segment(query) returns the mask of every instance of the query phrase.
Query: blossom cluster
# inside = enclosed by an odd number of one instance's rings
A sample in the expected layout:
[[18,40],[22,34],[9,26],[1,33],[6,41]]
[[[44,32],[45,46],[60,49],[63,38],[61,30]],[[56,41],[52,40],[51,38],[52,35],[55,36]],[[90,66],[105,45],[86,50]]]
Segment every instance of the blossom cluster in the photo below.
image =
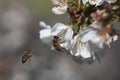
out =
[[94,61],[97,57],[96,58],[96,53],[98,53],[98,50],[102,50],[106,46],[110,47],[111,42],[113,42],[117,40],[119,35],[119,30],[116,30],[114,27],[115,24],[120,21],[120,7],[118,3],[120,3],[119,1],[115,0],[74,0],[70,1],[66,0],[51,0],[55,7],[52,8],[52,12],[57,15],[59,15],[67,13],[68,15],[68,19],[70,19],[70,22],[67,24],[61,23],[57,23],[52,27],[44,22],[42,21],[39,23],[40,25],[43,29],[39,31],[40,35],[40,39],[43,40],[41,41],[51,46],[52,48],[53,49],[62,52],[64,52],[71,55],[77,59],[84,62],[90,63]]

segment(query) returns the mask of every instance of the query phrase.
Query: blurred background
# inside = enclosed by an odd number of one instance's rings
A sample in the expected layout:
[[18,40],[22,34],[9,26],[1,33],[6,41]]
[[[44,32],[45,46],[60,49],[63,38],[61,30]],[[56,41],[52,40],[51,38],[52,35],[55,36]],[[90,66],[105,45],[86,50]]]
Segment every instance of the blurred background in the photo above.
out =
[[[102,59],[101,64],[97,61],[90,65],[88,64],[81,64],[74,61],[71,56],[66,55],[55,51],[51,51],[49,47],[42,43],[40,39],[39,38],[39,30],[41,29],[39,25],[39,21],[44,21],[48,24],[52,26],[57,22],[61,22],[65,23],[69,22],[66,15],[59,16],[55,15],[51,12],[53,5],[50,0],[0,0],[0,80],[120,80],[120,44],[119,40],[114,43],[111,44],[111,48],[106,48],[108,49],[104,51],[105,55]],[[32,51],[33,55],[31,59],[31,60],[24,64],[21,63],[22,54],[24,50],[28,50],[29,49]],[[115,25],[118,27],[119,25],[120,24]]]

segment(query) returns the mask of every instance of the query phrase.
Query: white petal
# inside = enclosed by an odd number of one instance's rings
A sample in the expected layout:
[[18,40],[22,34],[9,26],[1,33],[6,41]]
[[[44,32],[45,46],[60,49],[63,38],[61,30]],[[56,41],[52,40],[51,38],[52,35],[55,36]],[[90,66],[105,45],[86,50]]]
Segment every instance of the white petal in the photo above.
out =
[[75,36],[73,40],[73,47],[76,45],[77,41],[80,41],[80,35],[79,34]]
[[81,52],[80,53],[83,58],[90,58],[92,56],[90,50],[89,51],[89,46],[86,42],[85,44],[82,44],[81,48]]
[[112,3],[114,3],[118,0],[106,0],[107,2],[111,4]]
[[82,0],[83,4],[86,4],[88,1],[89,0]]
[[[96,35],[97,32],[96,30],[88,30],[87,28],[86,31],[84,31],[85,33],[81,34],[81,40],[82,42],[86,42],[94,38],[93,37]],[[88,30],[88,31],[87,30]],[[87,32],[86,31],[87,31]]]
[[89,2],[91,5],[95,5],[97,1],[95,0],[96,1],[92,0],[89,0]]
[[74,56],[81,56],[81,52],[82,44],[80,42],[76,48],[76,51],[78,52],[74,52]]
[[48,25],[47,26],[45,22],[41,21],[40,20],[39,25],[43,28],[50,28],[52,27]]
[[63,14],[67,12],[67,6],[61,7],[57,6],[59,7],[56,7],[52,8],[52,11],[53,13],[58,15]]
[[67,51],[71,46],[70,47],[71,43],[70,41],[69,41],[65,41],[67,42],[60,43],[60,46],[66,49]]
[[67,29],[69,27],[61,23],[56,23],[53,27],[51,33],[51,35],[55,36],[59,34],[57,33],[59,33],[63,30]]
[[42,39],[44,37],[50,36],[51,33],[51,29],[42,29],[44,30],[40,30],[39,34],[40,32],[40,39]]
[[81,42],[86,42],[90,41],[94,44],[100,48],[103,48],[104,44],[104,38],[100,36],[97,34],[97,30],[95,30],[91,28],[86,28],[86,29],[82,31],[82,33],[80,37]]
[[99,0],[96,4],[96,6],[99,6],[103,4],[104,2],[104,0]]
[[89,0],[89,3],[92,5],[100,6],[101,5],[104,3],[104,0]]
[[114,36],[113,37],[113,41],[116,41],[118,38],[118,36],[116,35]]
[[60,0],[51,0],[54,5],[59,5]]
[[39,34],[40,32],[40,38],[42,41],[43,42],[47,44],[48,44],[52,41],[52,37],[50,36],[51,32],[51,29],[42,29],[44,30],[40,30]]
[[73,36],[73,32],[72,28],[68,28],[64,38],[66,41],[71,40]]
[[90,50],[88,42],[87,42],[84,43],[80,42],[80,35],[76,35],[74,38],[73,43],[72,42],[73,46],[70,52],[71,54],[72,55],[77,56],[81,56],[83,58],[89,58],[93,56],[94,60],[95,59],[94,54],[94,52]]
[[93,36],[93,39],[92,37],[90,41],[96,45],[97,47],[102,48],[104,47],[104,37],[103,39],[100,35],[99,37],[97,34]]
[[106,44],[107,44],[110,49],[110,43],[112,42],[112,38],[109,38],[109,40],[107,40]]
[[81,47],[79,46],[81,46],[80,39],[79,35],[80,37],[80,35],[79,34],[75,36],[74,39],[71,40],[72,44],[71,51],[70,50],[71,55],[77,56],[81,53],[78,53]]

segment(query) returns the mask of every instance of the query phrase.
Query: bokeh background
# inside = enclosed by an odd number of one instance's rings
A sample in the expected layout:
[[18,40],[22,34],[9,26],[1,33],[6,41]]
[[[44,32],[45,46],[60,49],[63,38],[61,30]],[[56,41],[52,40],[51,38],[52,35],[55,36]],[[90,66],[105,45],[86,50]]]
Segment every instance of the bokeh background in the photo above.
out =
[[[114,43],[111,44],[111,48],[107,48],[104,52],[105,54],[104,58],[103,56],[100,64],[97,60],[92,64],[81,64],[74,61],[71,56],[54,51],[50,50],[50,48],[44,44],[43,44],[39,38],[39,30],[41,29],[39,25],[39,21],[44,21],[48,24],[52,26],[57,22],[61,22],[66,23],[69,21],[66,15],[62,15],[60,16],[54,15],[51,11],[51,7],[52,9],[53,5],[50,0],[0,0],[0,80],[120,80],[120,44],[119,40]],[[21,63],[21,59],[23,51],[29,49],[32,51],[33,55],[31,59],[31,60],[24,64]],[[120,27],[118,23],[116,28]]]

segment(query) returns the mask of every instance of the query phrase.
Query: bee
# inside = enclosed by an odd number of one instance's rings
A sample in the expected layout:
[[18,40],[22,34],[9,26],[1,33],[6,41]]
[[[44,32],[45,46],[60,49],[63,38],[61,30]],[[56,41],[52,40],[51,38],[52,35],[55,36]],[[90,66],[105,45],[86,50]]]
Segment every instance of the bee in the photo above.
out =
[[28,61],[28,58],[29,60],[32,56],[32,54],[31,50],[25,50],[22,54],[22,64],[23,64]]
[[54,36],[54,38],[52,42],[53,42],[53,44],[54,48],[58,51],[68,51],[66,49],[61,47],[59,44],[59,37],[58,36]]

